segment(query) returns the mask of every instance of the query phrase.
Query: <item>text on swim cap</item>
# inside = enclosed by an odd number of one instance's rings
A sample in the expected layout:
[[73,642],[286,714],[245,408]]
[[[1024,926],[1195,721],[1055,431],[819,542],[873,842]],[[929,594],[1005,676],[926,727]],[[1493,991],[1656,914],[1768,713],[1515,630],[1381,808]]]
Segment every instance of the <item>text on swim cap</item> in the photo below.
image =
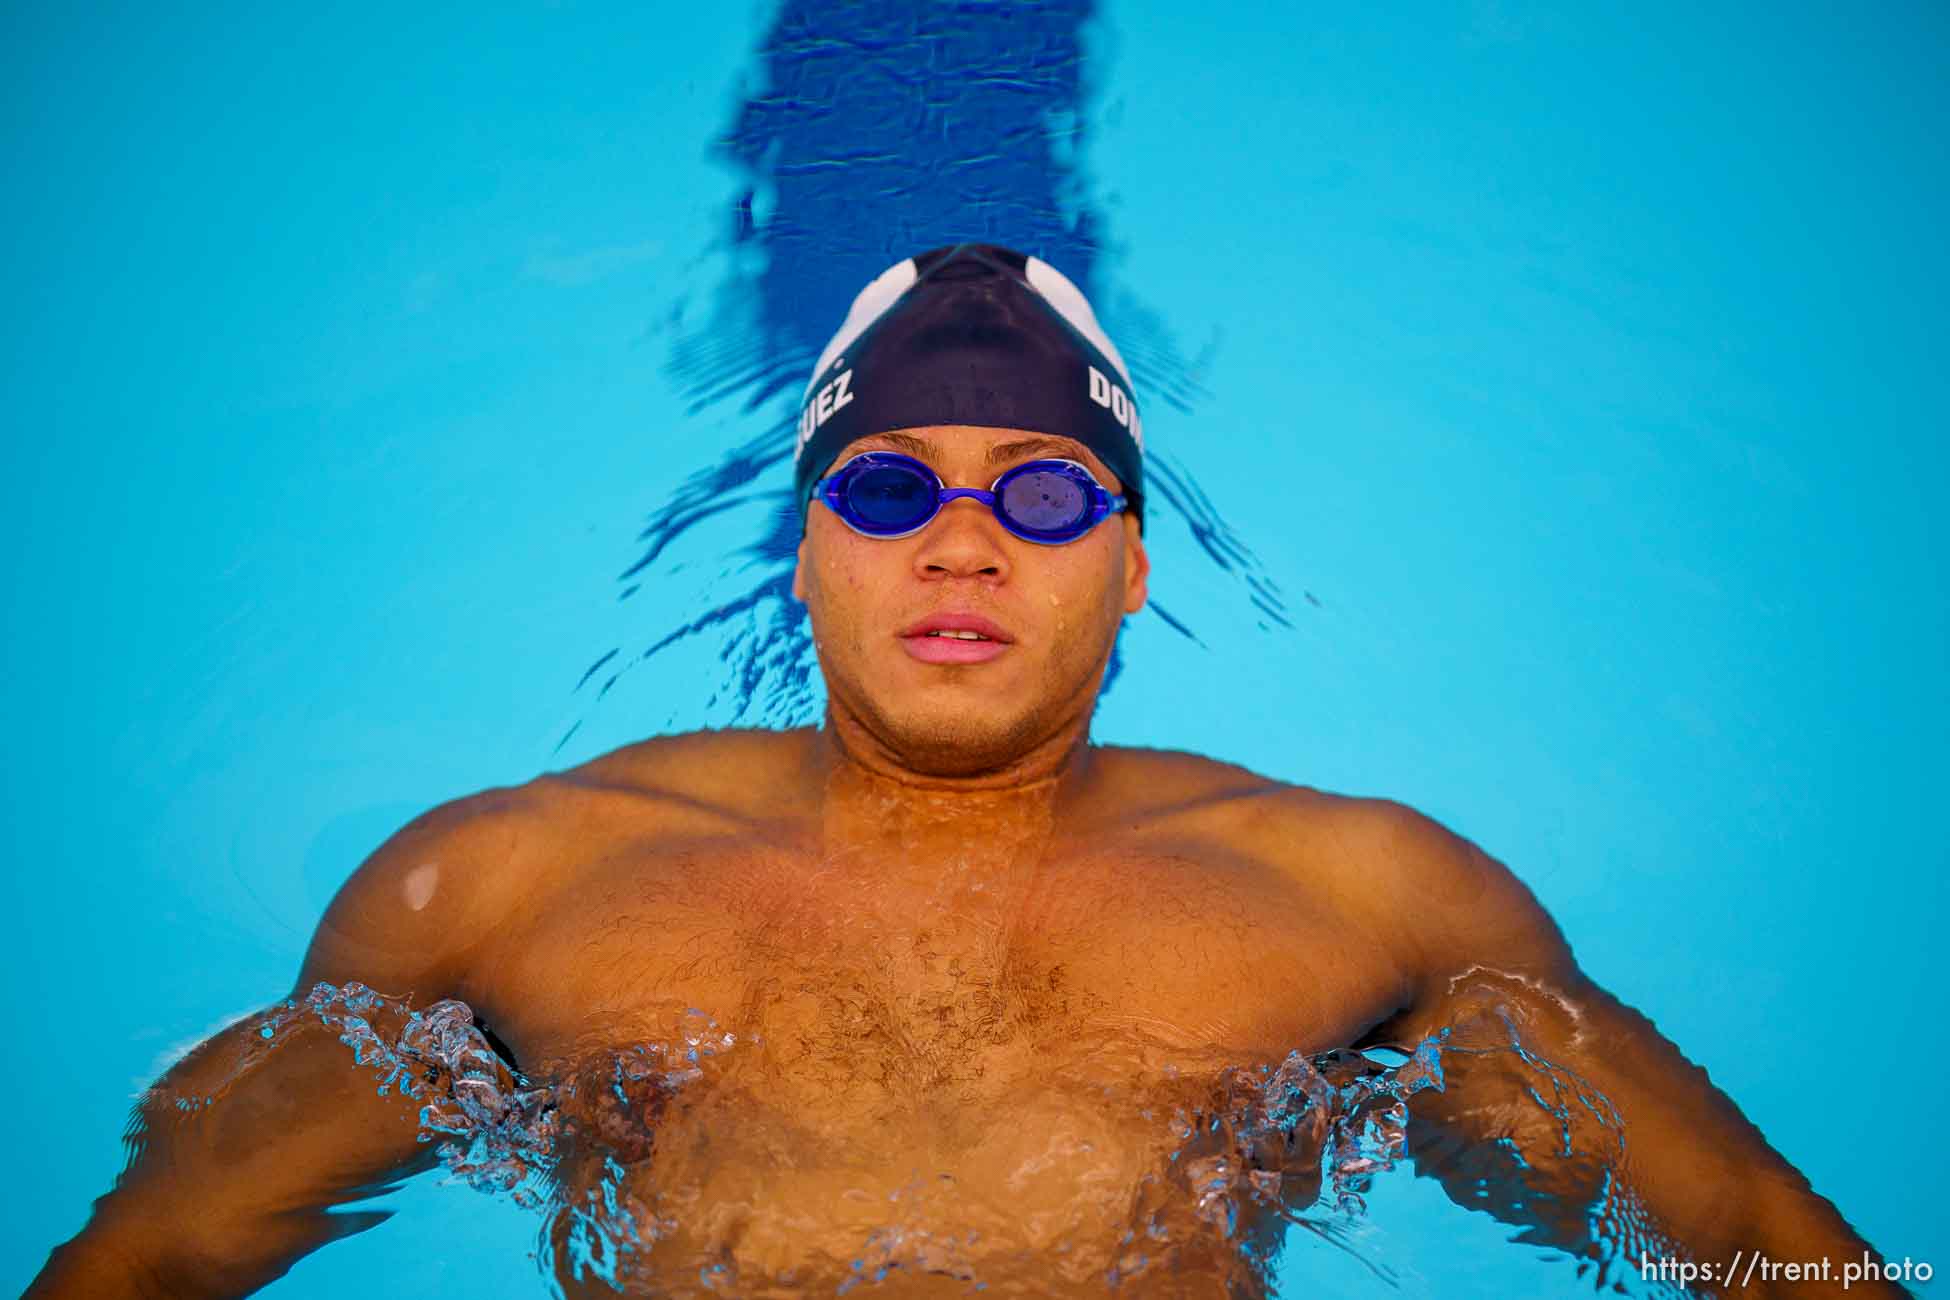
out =
[[1122,388],[1092,365],[1088,371],[1089,394],[1093,402],[1110,410],[1120,426],[1126,427],[1142,452],[1141,422],[1135,403]]
[[854,400],[849,388],[853,370],[848,368],[808,397],[800,417],[795,448],[795,458],[817,430],[836,410]]

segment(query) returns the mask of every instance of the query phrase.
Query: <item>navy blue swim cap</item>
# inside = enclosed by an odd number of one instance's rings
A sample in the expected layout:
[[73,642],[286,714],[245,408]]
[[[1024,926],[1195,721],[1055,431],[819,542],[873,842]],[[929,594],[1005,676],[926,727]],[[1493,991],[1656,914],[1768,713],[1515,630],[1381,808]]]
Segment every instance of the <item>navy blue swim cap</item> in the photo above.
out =
[[1142,428],[1127,369],[1079,289],[1049,264],[998,245],[967,243],[935,249],[898,262],[858,294],[845,321],[821,354],[803,398],[795,454],[795,486],[803,523],[814,485],[851,441],[869,434],[936,425],[1012,428],[1073,438],[1091,450],[1118,478],[1132,514],[1142,516]]

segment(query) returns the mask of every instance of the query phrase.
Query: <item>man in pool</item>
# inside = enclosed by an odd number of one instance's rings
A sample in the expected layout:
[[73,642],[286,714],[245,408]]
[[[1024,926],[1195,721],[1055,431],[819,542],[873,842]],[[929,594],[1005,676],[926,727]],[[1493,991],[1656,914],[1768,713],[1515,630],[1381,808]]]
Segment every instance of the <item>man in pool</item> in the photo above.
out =
[[[1304,1211],[1320,1189],[1320,1129],[1251,1133],[1226,1111],[1262,1067],[1342,1049],[1409,1049],[1443,1030],[1446,1085],[1412,1093],[1408,1152],[1461,1203],[1528,1227],[1530,1239],[1596,1258],[1593,1223],[1613,1242],[1614,1268],[1723,1268],[1740,1254],[1835,1262],[1831,1282],[1775,1284],[1791,1295],[1829,1294],[1868,1247],[1649,1021],[1592,984],[1524,884],[1474,845],[1402,804],[1293,786],[1193,754],[1090,745],[1088,728],[1120,621],[1146,601],[1141,424],[1124,365],[1076,288],[1044,262],[991,245],[960,245],[905,260],[867,286],[815,368],[798,428],[796,488],[805,523],[793,591],[806,604],[830,704],[819,729],[715,732],[649,739],[560,774],[458,800],[414,820],[354,873],[321,921],[296,986],[363,984],[395,999],[370,1013],[382,1038],[397,1038],[406,1009],[461,999],[523,1076],[555,1083],[564,1153],[552,1230],[559,1281],[571,1295],[610,1289],[567,1243],[604,1181],[625,1212],[615,1286],[636,1294],[806,1295],[867,1283],[883,1294],[1134,1295],[1255,1295],[1264,1279],[1241,1251],[1277,1241],[1278,1204]],[[303,1254],[385,1216],[327,1211],[429,1165],[417,1101],[383,1089],[319,1020],[263,1015],[225,1029],[176,1066],[152,1095],[135,1159],[80,1234],[54,1253],[30,1296],[229,1296],[265,1286]],[[662,1073],[618,1066],[644,1044],[697,1044],[699,1013],[712,1018],[711,1054]],[[1766,1293],[1765,1276],[1742,1285],[1692,1271],[1710,1293]],[[431,1095],[456,1082],[429,1068]]]

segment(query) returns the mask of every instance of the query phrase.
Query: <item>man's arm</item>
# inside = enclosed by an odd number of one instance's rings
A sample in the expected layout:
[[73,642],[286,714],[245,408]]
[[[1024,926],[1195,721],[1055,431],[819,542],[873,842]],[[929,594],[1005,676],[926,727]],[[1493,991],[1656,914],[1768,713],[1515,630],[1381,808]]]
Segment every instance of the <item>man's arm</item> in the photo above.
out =
[[[1418,1094],[1412,1103],[1409,1145],[1419,1171],[1438,1177],[1457,1202],[1526,1227],[1521,1239],[1591,1255],[1588,1209],[1605,1193],[1622,1215],[1606,1227],[1638,1263],[1633,1237],[1653,1256],[1677,1254],[1724,1269],[1734,1257],[1833,1261],[1830,1282],[1775,1282],[1799,1298],[1840,1292],[1841,1266],[1872,1250],[1720,1090],[1644,1017],[1590,981],[1577,967],[1558,929],[1523,884],[1476,846],[1401,804],[1363,800],[1343,838],[1354,857],[1370,865],[1395,932],[1391,939],[1410,976],[1410,1002],[1365,1040],[1409,1046],[1451,1027],[1443,1053],[1445,1088]],[[1580,1130],[1590,1150],[1562,1151],[1566,1122]],[[1743,1294],[1740,1284],[1694,1284],[1715,1294]],[[1509,1050],[1512,1037],[1556,1072]],[[1902,1294],[1857,1283],[1849,1294]],[[1756,1279],[1743,1293],[1769,1294]]]
[[[385,1220],[384,1212],[330,1213],[335,1206],[381,1192],[433,1162],[433,1146],[417,1141],[420,1107],[446,1083],[429,1069],[420,1100],[377,1087],[381,1079],[313,1013],[272,1008],[234,1024],[197,1047],[147,1093],[131,1122],[129,1164],[76,1237],[55,1250],[27,1297],[193,1297],[246,1295],[281,1276],[305,1253]],[[292,997],[300,1003],[315,984],[359,982],[418,1007],[461,991],[473,950],[492,926],[495,866],[515,851],[524,819],[513,795],[498,791],[443,806],[411,823],[370,858],[339,892],[317,930]],[[407,1013],[387,1006],[371,1014],[381,1041],[397,1042]]]

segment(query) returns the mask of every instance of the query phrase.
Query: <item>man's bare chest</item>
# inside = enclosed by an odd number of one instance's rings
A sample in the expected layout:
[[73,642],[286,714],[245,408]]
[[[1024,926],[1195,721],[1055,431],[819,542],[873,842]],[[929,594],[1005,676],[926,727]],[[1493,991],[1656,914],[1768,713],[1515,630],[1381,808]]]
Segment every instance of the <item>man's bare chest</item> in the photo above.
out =
[[915,1093],[968,1084],[995,1072],[1087,1060],[1110,1045],[1122,1071],[1132,1051],[1265,1059],[1345,1045],[1394,1008],[1399,980],[1368,934],[1317,890],[1215,843],[1107,845],[999,865],[970,856],[889,863],[864,855],[819,855],[701,836],[681,842],[618,844],[563,873],[558,888],[537,890],[528,915],[511,919],[484,955],[476,998],[523,1063],[563,1060],[634,1041],[660,1041],[699,1016],[766,1056],[768,1072],[806,1091]]
[[479,1005],[531,1074],[557,1086],[565,1132],[599,1135],[595,1146],[576,1139],[558,1176],[579,1197],[611,1178],[637,1223],[656,1225],[645,1284],[675,1293],[705,1265],[734,1267],[740,1279],[792,1279],[779,1295],[840,1285],[888,1242],[902,1242],[901,1272],[985,1281],[996,1294],[1052,1295],[1051,1260],[1073,1265],[1078,1293],[1096,1293],[1134,1230],[1159,1231],[1152,1211],[1172,1216],[1173,1250],[1210,1249],[1213,1277],[1228,1254],[1199,1235],[1173,1159],[1241,1072],[1350,1042],[1393,1008],[1397,982],[1373,943],[1319,891],[1216,843],[1098,844],[999,867],[974,855],[894,862],[705,836],[617,846],[568,872],[484,953]]

